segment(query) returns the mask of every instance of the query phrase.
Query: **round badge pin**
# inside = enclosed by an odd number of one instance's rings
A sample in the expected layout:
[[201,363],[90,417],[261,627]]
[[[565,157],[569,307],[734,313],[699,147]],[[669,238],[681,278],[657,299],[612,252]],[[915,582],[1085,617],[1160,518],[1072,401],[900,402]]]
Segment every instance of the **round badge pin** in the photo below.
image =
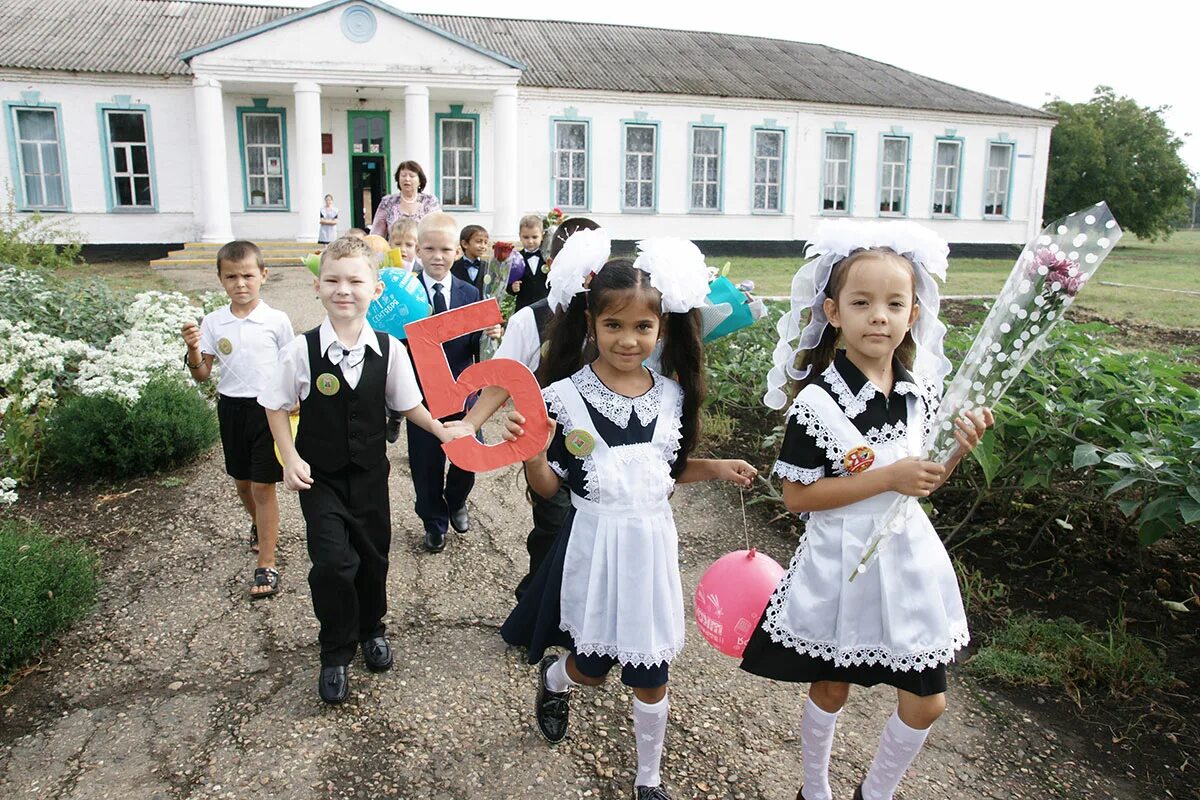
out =
[[588,456],[593,452],[595,445],[595,439],[590,433],[582,429],[574,429],[566,434],[565,441],[566,448],[571,455],[581,458]]
[[217,342],[217,347],[221,354],[228,355],[233,351],[233,343],[227,338],[222,338]]
[[334,396],[340,389],[340,381],[336,376],[330,373],[323,373],[316,378],[315,384],[318,391],[327,396]]
[[548,274],[550,270],[549,264],[543,263],[540,268],[540,271],[544,274]]
[[875,459],[875,455],[873,451],[870,447],[863,445],[854,448],[847,452],[843,460],[843,465],[846,471],[851,474],[856,474],[867,470],[873,463]]

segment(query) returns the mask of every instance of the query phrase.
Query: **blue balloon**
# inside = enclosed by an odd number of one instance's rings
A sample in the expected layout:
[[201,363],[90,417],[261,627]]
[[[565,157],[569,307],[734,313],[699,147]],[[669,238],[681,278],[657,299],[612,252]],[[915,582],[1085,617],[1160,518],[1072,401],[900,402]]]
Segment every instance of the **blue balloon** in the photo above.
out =
[[367,313],[367,320],[373,329],[383,331],[399,339],[405,339],[404,325],[430,316],[431,310],[425,290],[416,274],[402,268],[385,268],[380,270],[380,279],[385,287],[381,296],[372,302]]

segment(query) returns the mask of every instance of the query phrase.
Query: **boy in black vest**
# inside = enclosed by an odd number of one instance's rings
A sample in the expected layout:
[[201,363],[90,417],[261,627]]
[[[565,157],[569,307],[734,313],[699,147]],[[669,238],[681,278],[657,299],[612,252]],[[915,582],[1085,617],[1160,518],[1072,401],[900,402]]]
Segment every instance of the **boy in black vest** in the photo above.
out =
[[508,294],[516,297],[515,312],[546,298],[548,294],[547,282],[549,271],[549,262],[542,250],[543,229],[541,216],[530,214],[522,217],[519,223],[519,235],[522,245],[520,252],[526,266],[521,277],[509,283],[506,287]]
[[[526,365],[536,374],[539,366],[547,331],[554,314],[544,297],[513,313],[509,320],[503,338],[493,358],[510,358]],[[521,579],[515,590],[518,601],[539,567],[549,553],[571,507],[569,490],[564,483],[557,494],[547,500],[534,492],[529,493],[532,506],[533,525],[526,542],[530,565],[527,575]],[[485,387],[474,407],[466,414],[464,421],[476,430],[509,398],[507,392],[501,387]],[[600,226],[584,217],[570,217],[559,226],[551,243],[549,265],[572,234],[583,229],[596,229]]]
[[[361,642],[367,667],[373,671],[389,670],[394,660],[385,632],[386,582],[391,533],[385,436],[386,408],[397,410],[444,442],[473,431],[465,426],[443,426],[425,409],[405,346],[387,334],[376,332],[365,322],[366,309],[383,290],[370,246],[362,240],[345,236],[331,243],[323,253],[315,289],[328,315],[322,324],[282,348],[274,374],[259,396],[284,463],[285,487],[299,491],[312,567],[309,578],[315,613],[320,624],[321,670],[318,688],[320,699],[335,705],[348,697],[348,668]],[[293,444],[288,417],[299,397],[299,430]]]

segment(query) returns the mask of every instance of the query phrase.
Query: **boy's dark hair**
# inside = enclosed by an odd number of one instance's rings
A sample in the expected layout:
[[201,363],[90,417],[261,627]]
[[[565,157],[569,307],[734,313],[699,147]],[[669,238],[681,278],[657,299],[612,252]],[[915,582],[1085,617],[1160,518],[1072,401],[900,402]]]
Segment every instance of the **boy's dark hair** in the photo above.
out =
[[260,272],[266,271],[266,265],[260,248],[253,242],[246,240],[234,240],[223,245],[217,253],[216,260],[218,275],[220,275],[222,261],[239,262],[253,258]]
[[548,258],[552,262],[571,235],[580,230],[595,230],[601,228],[598,224],[586,217],[569,217],[559,224],[551,240]]
[[[576,294],[565,312],[555,314],[546,336],[549,348],[538,370],[539,383],[544,386],[570,376],[597,357],[592,327],[597,317],[611,304],[627,302],[630,294],[645,294],[655,307],[661,305],[661,293],[651,286],[648,274],[634,267],[629,259],[611,259],[593,278],[586,291]],[[680,448],[671,475],[677,479],[686,467],[688,457],[698,440],[701,409],[706,392],[698,310],[685,313],[659,313],[663,342],[661,362],[663,374],[676,380],[683,389],[682,425]]]
[[460,233],[460,244],[468,243],[474,235],[481,232],[487,235],[487,230],[483,226],[475,224],[464,226]]
[[[797,390],[820,379],[826,368],[834,361],[840,331],[831,324],[827,324],[817,344],[810,350],[802,352],[798,358],[798,368],[811,367],[806,377],[795,385]],[[891,257],[912,265],[907,259],[887,247],[855,250],[833,266],[825,287],[825,296],[836,303],[850,268],[858,261],[868,257]],[[910,330],[895,351],[895,356],[906,369],[912,369],[916,351],[915,341]],[[913,274],[913,302],[916,302],[916,278]]]
[[418,193],[423,192],[427,184],[427,176],[418,162],[411,160],[401,161],[397,167],[394,176],[398,188],[399,187],[400,175],[401,171],[410,171],[416,173],[418,177]]

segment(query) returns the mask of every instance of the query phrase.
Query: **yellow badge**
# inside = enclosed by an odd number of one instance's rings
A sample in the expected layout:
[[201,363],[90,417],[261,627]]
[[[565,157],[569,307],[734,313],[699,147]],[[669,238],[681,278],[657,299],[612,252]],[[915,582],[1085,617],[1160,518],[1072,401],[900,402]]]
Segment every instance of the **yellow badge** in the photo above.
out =
[[543,263],[540,268],[540,271],[544,274],[548,274],[550,270],[549,264]]
[[875,459],[875,455],[873,451],[870,447],[864,445],[854,448],[847,452],[843,460],[843,465],[846,471],[851,474],[856,474],[867,470],[873,463]]
[[317,377],[315,383],[316,387],[323,395],[330,396],[337,394],[340,389],[340,381],[336,376],[330,373],[323,373]]
[[595,445],[594,437],[588,432],[582,429],[575,429],[566,433],[565,440],[566,448],[570,454],[580,458],[585,458],[593,452]]
[[220,353],[224,355],[230,355],[233,349],[233,343],[227,338],[222,337],[218,342],[217,347]]

